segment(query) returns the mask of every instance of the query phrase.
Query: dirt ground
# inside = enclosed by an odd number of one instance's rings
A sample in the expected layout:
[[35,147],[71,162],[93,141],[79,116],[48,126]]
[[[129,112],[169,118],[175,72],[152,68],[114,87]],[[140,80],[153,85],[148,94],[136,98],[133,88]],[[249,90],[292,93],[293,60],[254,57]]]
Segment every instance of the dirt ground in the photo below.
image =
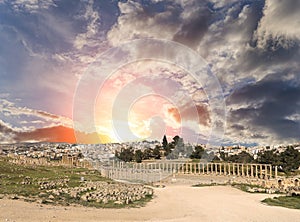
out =
[[243,192],[229,186],[198,187],[192,187],[188,185],[174,185],[170,184],[163,188],[155,188],[155,195],[153,200],[144,207],[127,209],[100,209],[81,207],[68,207],[45,205],[34,203],[29,203],[19,200],[0,199],[0,221],[49,221],[53,222],[58,221],[169,221],[223,221],[237,222],[244,221],[264,221],[281,222],[300,221],[300,210],[295,210],[278,207],[273,207],[264,205],[259,201],[271,195],[265,194],[252,194]]

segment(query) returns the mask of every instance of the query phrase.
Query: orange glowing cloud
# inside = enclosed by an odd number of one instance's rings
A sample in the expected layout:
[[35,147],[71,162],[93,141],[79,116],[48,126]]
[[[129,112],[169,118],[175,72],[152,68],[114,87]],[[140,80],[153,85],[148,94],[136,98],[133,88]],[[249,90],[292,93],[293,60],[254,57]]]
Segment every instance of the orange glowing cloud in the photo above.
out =
[[181,121],[181,117],[179,112],[177,108],[173,107],[172,107],[168,109],[168,114],[178,123],[182,122]]
[[43,142],[53,142],[70,143],[74,144],[75,143],[85,143],[89,144],[98,143],[106,143],[111,142],[111,138],[108,137],[110,136],[103,135],[96,133],[91,133],[75,132],[73,128],[71,128],[63,126],[53,126],[55,127],[42,128],[36,129],[32,131],[24,132],[15,132],[15,138],[16,142],[26,142],[30,141]]
[[25,132],[21,132],[17,133],[16,137],[17,141],[32,141],[51,142],[61,142],[72,143],[76,143],[76,138],[74,132],[75,131],[71,128],[66,127],[62,126],[57,126],[53,127],[36,129],[33,131]]
[[173,107],[169,108],[168,111],[169,115],[178,123],[182,122],[181,121],[181,119],[186,120],[192,120],[196,121],[200,124],[206,126],[208,126],[211,120],[210,118],[210,114],[207,106],[205,105],[197,105],[194,107],[190,106],[186,108],[184,106],[181,111],[180,113],[177,108]]

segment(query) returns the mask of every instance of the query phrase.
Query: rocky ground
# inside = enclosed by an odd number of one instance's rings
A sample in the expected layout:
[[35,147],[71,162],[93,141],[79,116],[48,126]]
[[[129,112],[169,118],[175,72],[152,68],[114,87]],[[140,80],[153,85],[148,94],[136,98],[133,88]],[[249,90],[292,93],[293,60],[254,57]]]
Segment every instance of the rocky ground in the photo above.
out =
[[152,198],[153,192],[152,188],[139,184],[130,184],[122,183],[110,180],[101,176],[100,171],[78,168],[74,168],[59,166],[24,166],[11,163],[5,159],[0,160],[0,198],[19,199],[29,202],[35,202],[44,204],[61,205],[79,205],[104,208],[114,208],[140,206],[144,204]]

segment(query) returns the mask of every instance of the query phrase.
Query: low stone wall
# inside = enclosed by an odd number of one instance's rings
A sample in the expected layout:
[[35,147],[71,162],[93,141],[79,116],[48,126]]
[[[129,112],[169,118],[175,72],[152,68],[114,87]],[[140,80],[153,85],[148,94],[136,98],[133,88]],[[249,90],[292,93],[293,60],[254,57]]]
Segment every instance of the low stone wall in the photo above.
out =
[[82,159],[78,159],[78,157],[74,156],[63,155],[61,160],[50,160],[47,158],[33,158],[27,157],[23,155],[10,155],[9,158],[9,162],[20,165],[30,165],[35,166],[33,165],[42,166],[60,166],[75,167],[79,167],[91,169],[93,168],[90,162],[86,160]]

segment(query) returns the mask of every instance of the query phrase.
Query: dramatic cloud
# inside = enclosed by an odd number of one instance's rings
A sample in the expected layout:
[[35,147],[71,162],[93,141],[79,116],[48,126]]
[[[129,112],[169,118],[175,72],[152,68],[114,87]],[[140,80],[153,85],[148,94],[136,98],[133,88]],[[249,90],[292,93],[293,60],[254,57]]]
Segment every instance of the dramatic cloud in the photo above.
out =
[[193,104],[189,104],[189,106],[187,107],[176,108],[172,107],[168,109],[168,112],[176,122],[180,123],[182,121],[189,121],[187,120],[195,121],[202,125],[207,126],[209,125],[210,121],[210,114],[207,107],[205,105],[201,105],[191,106]]
[[[256,83],[248,85],[234,92],[228,99],[228,104],[232,107],[229,120],[232,128],[240,133],[244,137],[253,142],[261,138],[265,140],[265,143],[275,141],[299,141],[300,125],[299,113],[300,105],[300,86],[299,75],[287,70],[282,73],[278,73],[266,76],[264,79]],[[287,75],[284,73],[290,73]]]
[[[196,79],[189,72],[174,65],[160,63],[156,61],[141,61],[121,67],[108,78],[95,105],[95,122],[97,132],[76,132],[76,136],[81,137],[83,141],[99,141],[99,137],[108,142],[114,138],[110,125],[113,119],[111,110],[116,98],[120,98],[118,118],[127,112],[122,106],[132,96],[149,92],[162,96],[154,101],[141,100],[140,105],[131,114],[131,127],[142,136],[152,131],[152,136],[160,136],[163,123],[167,134],[172,135],[179,130],[179,122],[183,122],[182,133],[187,140],[198,137],[205,141],[209,131],[214,125],[224,126],[224,122],[221,118],[224,106],[213,109],[212,97],[223,98],[226,100],[227,125],[224,143],[275,143],[299,141],[300,107],[300,66],[299,62],[300,52],[300,2],[291,0],[252,0],[248,1],[228,0],[151,0],[105,1],[83,0],[72,1],[36,0],[5,0],[0,3],[0,142],[8,142],[40,139],[58,141],[64,140],[57,133],[66,135],[66,141],[73,141],[72,128],[73,103],[77,90],[78,82],[83,80],[88,69],[102,52],[110,48],[135,39],[151,38],[164,39],[180,43],[199,53],[207,63],[206,69],[210,69],[211,79],[200,78]],[[141,56],[146,50],[150,50],[154,57],[160,50],[148,48],[136,53]],[[87,89],[84,93],[90,98],[96,98]],[[212,80],[219,80],[211,88],[207,87]],[[106,74],[94,67],[102,76]],[[152,104],[155,109],[147,109]],[[223,93],[219,91],[217,86],[222,89]]]
[[299,12],[300,8],[300,1],[288,0],[283,1],[279,0],[267,0],[264,11],[264,15],[259,24],[257,32],[258,42],[258,47],[265,48],[269,40],[276,41],[278,46],[279,45],[284,48],[288,48],[294,44],[293,40],[300,39],[300,29],[298,28],[300,23],[300,16]]
[[[119,2],[120,15],[117,22],[114,26],[109,32],[107,37],[111,44],[115,46],[123,42],[130,40],[142,38],[151,38],[172,39],[174,34],[179,30],[180,20],[180,8],[171,4],[157,3],[146,6],[134,1],[128,1],[123,3]],[[165,10],[158,12],[156,7],[164,7]]]

